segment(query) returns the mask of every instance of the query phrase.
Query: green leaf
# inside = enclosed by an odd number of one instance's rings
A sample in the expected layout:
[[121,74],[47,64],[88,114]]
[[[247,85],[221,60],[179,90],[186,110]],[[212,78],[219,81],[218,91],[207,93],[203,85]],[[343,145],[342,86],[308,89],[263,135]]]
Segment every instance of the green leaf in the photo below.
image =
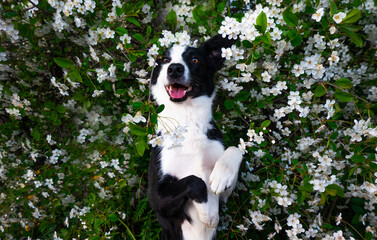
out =
[[314,96],[317,97],[321,97],[326,94],[326,92],[325,88],[321,85],[320,85],[315,89]]
[[50,101],[49,101],[45,103],[44,106],[49,109],[52,110],[50,109],[55,109],[56,106],[54,102]]
[[333,132],[333,134],[331,134],[330,139],[332,140],[336,140],[338,138],[339,134],[339,132]]
[[305,199],[305,197],[304,193],[300,192],[298,192],[297,201],[297,205],[300,206],[302,205]]
[[89,99],[85,99],[83,102],[83,108],[85,109],[89,109],[91,105],[91,103]]
[[344,92],[340,91],[338,91],[334,93],[334,97],[340,101],[343,102],[349,102],[353,100],[355,98],[349,93]]
[[156,110],[157,115],[158,114],[162,112],[163,111],[165,107],[163,103],[161,106],[160,104]]
[[295,47],[299,46],[302,42],[303,41],[303,37],[301,35],[297,35],[292,41],[291,39],[291,43],[293,47]]
[[121,95],[123,95],[127,93],[127,90],[125,89],[117,89],[116,92],[116,94]]
[[229,110],[233,109],[233,106],[230,100],[228,99],[227,98],[224,102],[224,105],[227,110]]
[[134,19],[136,18],[130,17],[126,17],[125,20],[130,22],[139,27],[141,27],[141,24],[137,21],[139,20]]
[[69,75],[69,76],[71,80],[71,81],[78,82],[82,82],[82,79],[80,74],[78,70],[76,69],[74,69]]
[[141,141],[140,141],[136,143],[136,149],[139,155],[142,156],[144,155],[145,149],[145,144]]
[[363,41],[358,35],[354,34],[355,35],[351,35],[350,38],[353,43],[358,46],[361,47],[363,46]]
[[128,51],[133,53],[132,54],[138,57],[141,57],[147,54],[147,52],[142,50],[135,50],[133,51]]
[[224,11],[226,4],[227,1],[222,1],[224,2],[220,2],[218,5],[217,3],[217,9],[219,13],[222,13]]
[[377,164],[372,162],[371,161],[370,166],[373,171],[377,171]]
[[327,199],[327,195],[325,193],[321,193],[321,199],[319,203],[319,205],[324,205],[326,203]]
[[326,189],[325,187],[327,193],[332,196],[336,196],[337,195],[341,197],[344,197],[344,192],[343,190],[339,185],[335,184],[331,184],[327,186],[326,185]]
[[60,105],[56,108],[57,112],[61,113],[65,113],[66,112],[66,108],[62,105]]
[[352,162],[355,163],[362,163],[366,161],[366,158],[362,155],[356,154],[358,155],[353,155],[351,158]]
[[246,40],[244,40],[243,42],[242,40],[242,45],[247,48],[252,48],[253,46],[253,45],[250,41]]
[[58,120],[58,113],[56,111],[52,111],[50,117],[51,115],[51,119],[54,123],[55,122]]
[[330,189],[326,188],[325,190],[328,195],[332,196],[336,196],[337,195],[337,191],[334,189]]
[[365,212],[364,208],[360,206],[356,205],[353,205],[352,203],[351,207],[354,212],[358,214],[364,214]]
[[356,46],[361,47],[363,47],[363,39],[361,39],[358,35],[354,34],[356,35],[350,36],[351,40],[355,45],[356,43]]
[[129,52],[129,57],[131,62],[135,62],[137,59],[137,57],[131,52]]
[[343,24],[345,25],[341,25],[340,27],[345,29],[349,31],[356,32],[362,29],[363,27],[364,26],[349,24]]
[[157,113],[152,113],[151,116],[151,121],[152,125],[154,124],[158,124],[157,123],[158,116]]
[[372,240],[373,238],[373,233],[371,232],[366,232],[365,237],[366,240]]
[[20,36],[24,37],[29,40],[29,41],[33,46],[37,46],[36,43],[36,41],[34,39],[34,31],[32,26],[28,24],[21,24],[18,26],[19,34]]
[[361,17],[361,12],[360,10],[356,8],[357,9],[353,9],[347,13],[346,17],[342,20],[341,24],[345,24],[354,23],[358,21]]
[[354,7],[358,7],[362,4],[362,0],[353,0],[352,3],[353,8]]
[[54,57],[53,59],[56,64],[60,67],[65,68],[70,68],[74,67],[74,62],[66,58],[58,57]]
[[309,179],[305,179],[303,183],[303,187],[305,191],[310,192],[314,191],[313,190],[314,185],[309,182],[310,181]]
[[327,123],[329,126],[330,127],[334,130],[336,130],[338,127],[336,123],[337,122],[333,122],[329,121]]
[[330,1],[330,10],[331,16],[332,16],[337,13],[338,13],[338,10],[335,2],[331,0]]
[[120,8],[116,6],[116,12],[117,16],[121,16],[124,12],[123,12],[122,8]]
[[115,222],[118,221],[118,218],[116,214],[114,213],[110,213],[112,214],[109,214],[108,218],[111,222]]
[[259,51],[255,50],[255,52],[254,50],[252,54],[254,55],[252,55],[255,60],[257,60],[261,57],[261,53]]
[[261,39],[262,39],[262,42],[268,45],[271,45],[271,37],[269,32],[267,32],[267,33],[263,35]]
[[344,32],[349,36],[351,41],[358,46],[361,47],[363,46],[363,39],[362,41],[361,37],[351,30],[349,28],[341,26],[342,25],[338,25],[338,28]]
[[266,14],[262,11],[258,16],[256,20],[256,25],[259,26],[259,29],[257,28],[260,32],[260,33],[264,34],[267,29],[267,18]]
[[104,223],[104,219],[100,218],[97,218],[94,222],[94,228],[96,231],[101,230],[99,229],[102,224]]
[[132,13],[136,12],[135,9],[135,4],[133,3],[125,3],[124,5],[123,3],[122,9],[126,15],[132,14]]
[[40,232],[52,232],[56,229],[57,225],[58,224],[53,224],[49,221],[42,221],[42,222],[38,229],[39,229]]
[[152,30],[151,26],[148,26],[147,29],[147,35],[151,34]]
[[351,198],[351,205],[355,205],[357,206],[364,207],[365,205],[365,200],[361,198],[353,197],[355,198]]
[[250,95],[250,91],[240,91],[240,93],[238,93],[235,99],[237,100],[235,101],[245,101],[249,99],[251,94]]
[[171,27],[172,30],[175,30],[177,27],[177,16],[175,11],[173,10],[171,10],[167,16],[166,19],[167,24]]
[[133,102],[132,104],[132,108],[135,109],[140,109],[144,104],[141,102]]
[[41,135],[39,131],[35,130],[32,130],[34,131],[30,131],[32,132],[30,133],[32,137],[34,137],[35,140],[38,141],[40,140]]
[[323,222],[322,226],[326,229],[334,229],[334,228],[331,224]]
[[293,40],[298,34],[296,30],[292,29],[287,32],[287,36],[288,36],[290,40]]
[[134,124],[129,124],[130,130],[132,134],[139,136],[146,136],[147,134],[145,128],[143,128]]
[[354,174],[354,173],[358,168],[358,166],[354,166],[356,167],[351,168],[348,175],[349,177]]
[[147,1],[139,0],[136,4],[135,6],[136,12],[139,12],[145,4],[146,2]]
[[207,14],[203,5],[199,4],[193,9],[192,13],[195,20],[199,25],[207,26],[208,25],[207,20],[208,22],[208,12]]
[[124,27],[118,27],[114,29],[116,30],[115,31],[118,35],[123,36],[124,34],[128,34],[127,28],[126,30]]
[[344,89],[349,89],[353,87],[353,85],[351,81],[349,79],[345,78],[341,78],[339,79],[334,83],[337,85],[341,88]]
[[4,19],[7,18],[12,18],[18,16],[18,12],[15,11],[13,12],[4,11],[3,14]]
[[135,35],[134,33],[133,38],[141,42],[144,42],[144,36],[138,33],[136,34]]
[[261,128],[267,128],[271,123],[271,121],[269,120],[265,120],[263,123],[262,121]]
[[288,26],[295,27],[299,26],[298,25],[298,20],[299,20],[296,14],[292,12],[292,7],[288,7],[283,13],[283,18],[285,22]]

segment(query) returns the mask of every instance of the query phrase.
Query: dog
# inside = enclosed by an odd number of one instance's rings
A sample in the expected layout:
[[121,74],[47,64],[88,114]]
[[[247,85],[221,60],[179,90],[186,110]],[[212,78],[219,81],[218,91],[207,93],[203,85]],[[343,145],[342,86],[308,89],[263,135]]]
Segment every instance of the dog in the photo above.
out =
[[172,143],[167,137],[161,145],[152,148],[148,172],[148,194],[150,204],[155,213],[162,228],[161,239],[170,240],[207,240],[214,239],[216,235],[216,230],[219,220],[219,209],[220,203],[225,202],[235,188],[239,169],[242,158],[242,152],[236,147],[224,148],[221,131],[217,128],[212,117],[212,106],[216,89],[214,81],[215,73],[223,67],[224,60],[221,55],[221,49],[231,47],[235,42],[217,35],[201,44],[198,48],[175,45],[164,53],[157,61],[151,77],[151,93],[157,104],[166,107],[159,115],[157,132],[162,138],[167,131],[171,131],[180,126],[186,126],[186,131],[183,135],[184,139],[180,146],[171,147]]

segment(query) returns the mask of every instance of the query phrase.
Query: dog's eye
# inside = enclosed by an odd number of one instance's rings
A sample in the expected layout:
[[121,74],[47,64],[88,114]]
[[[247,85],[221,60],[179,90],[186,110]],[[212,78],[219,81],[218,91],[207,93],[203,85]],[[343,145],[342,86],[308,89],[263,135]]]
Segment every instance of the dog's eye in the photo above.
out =
[[162,62],[165,63],[169,63],[170,62],[170,58],[164,57],[163,59],[162,57]]
[[193,58],[192,61],[194,63],[198,63],[199,61],[199,59],[197,58]]

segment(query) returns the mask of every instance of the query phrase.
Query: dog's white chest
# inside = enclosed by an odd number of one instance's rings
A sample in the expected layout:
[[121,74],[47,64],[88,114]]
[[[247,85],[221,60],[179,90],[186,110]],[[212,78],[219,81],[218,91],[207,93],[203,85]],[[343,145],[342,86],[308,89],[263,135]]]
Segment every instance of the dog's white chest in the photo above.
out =
[[180,179],[190,175],[195,175],[202,178],[208,184],[209,173],[210,174],[217,160],[224,152],[224,146],[218,141],[210,140],[205,135],[194,137],[192,136],[186,137],[181,146],[172,148],[164,147],[161,153],[161,170],[163,174],[168,174],[177,178]]
[[160,114],[159,125],[159,131],[163,133],[164,131],[168,130],[172,131],[179,126],[186,127],[187,132],[181,133],[184,140],[180,145],[172,147],[174,145],[171,139],[167,136],[162,136],[165,138],[162,148],[160,161],[162,174],[168,174],[179,179],[191,175],[195,175],[202,178],[206,183],[216,161],[224,153],[224,147],[219,141],[208,139],[207,135],[207,131],[213,127],[210,122],[212,118],[211,108],[213,97],[204,96],[193,99],[186,100],[185,106],[169,102],[165,103],[165,110]]

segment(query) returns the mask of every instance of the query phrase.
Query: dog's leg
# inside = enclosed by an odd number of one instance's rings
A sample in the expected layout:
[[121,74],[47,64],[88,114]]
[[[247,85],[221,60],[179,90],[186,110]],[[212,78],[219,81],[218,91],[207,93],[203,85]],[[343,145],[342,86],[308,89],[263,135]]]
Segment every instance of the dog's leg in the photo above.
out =
[[203,180],[196,176],[192,175],[178,180],[174,180],[173,177],[167,177],[162,180],[157,189],[158,198],[154,203],[156,210],[167,215],[173,215],[177,213],[177,212],[181,212],[183,207],[187,200],[191,199],[195,202],[200,203],[207,201],[207,187]]
[[217,160],[210,176],[210,187],[213,193],[217,195],[224,193],[223,199],[226,201],[226,199],[230,194],[233,190],[236,184],[240,164],[242,160],[242,152],[238,148],[234,147],[228,147],[225,151],[221,157]]
[[200,221],[206,226],[214,229],[217,227],[219,220],[219,197],[212,193],[212,192],[208,191],[208,201],[204,203],[193,202],[194,205],[198,212],[199,218]]

